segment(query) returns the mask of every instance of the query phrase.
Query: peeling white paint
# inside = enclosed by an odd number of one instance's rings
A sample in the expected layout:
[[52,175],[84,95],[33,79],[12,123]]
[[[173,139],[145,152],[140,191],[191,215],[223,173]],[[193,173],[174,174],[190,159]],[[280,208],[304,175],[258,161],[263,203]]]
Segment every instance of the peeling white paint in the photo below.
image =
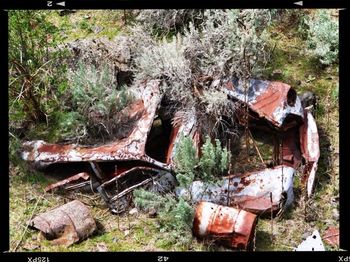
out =
[[311,236],[307,237],[307,239],[300,244],[295,250],[296,251],[325,251],[325,248],[320,235],[318,231],[316,229],[312,234]]

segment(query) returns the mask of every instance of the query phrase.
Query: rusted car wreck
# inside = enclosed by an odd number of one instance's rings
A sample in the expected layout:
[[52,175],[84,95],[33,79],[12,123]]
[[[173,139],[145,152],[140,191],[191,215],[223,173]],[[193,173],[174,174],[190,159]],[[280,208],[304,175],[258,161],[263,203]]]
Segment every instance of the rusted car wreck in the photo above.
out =
[[[248,127],[262,130],[266,135],[274,138],[272,166],[251,172],[239,173],[230,173],[223,177],[221,186],[204,187],[202,181],[194,181],[189,189],[176,188],[176,195],[191,194],[193,203],[198,203],[194,225],[194,233],[200,237],[223,234],[229,246],[239,248],[248,248],[256,222],[256,214],[275,213],[293,204],[293,179],[296,172],[301,172],[308,196],[312,194],[320,151],[318,133],[315,120],[308,108],[304,108],[295,90],[287,84],[260,80],[251,80],[246,84],[237,80],[232,80],[221,86],[220,90],[226,94],[228,99],[240,104],[241,108],[237,110],[235,117],[244,124],[244,114],[248,112]],[[23,143],[22,158],[37,167],[47,167],[51,165],[70,163],[84,163],[85,169],[47,187],[46,191],[90,188],[95,192],[99,192],[113,213],[122,213],[129,204],[132,189],[152,184],[154,179],[167,184],[166,190],[174,190],[176,182],[172,175],[174,168],[173,156],[176,151],[176,146],[181,136],[190,136],[198,151],[202,142],[195,115],[172,124],[171,119],[160,118],[158,114],[162,99],[159,89],[159,81],[154,80],[143,84],[138,99],[125,109],[134,125],[132,130],[121,139],[100,146],[87,147],[71,144],[66,145],[46,143],[40,140]],[[222,217],[215,215],[203,216],[203,212],[209,208],[221,209],[225,212],[226,226],[222,224]],[[153,128],[156,121],[162,122],[162,129],[156,133]]]

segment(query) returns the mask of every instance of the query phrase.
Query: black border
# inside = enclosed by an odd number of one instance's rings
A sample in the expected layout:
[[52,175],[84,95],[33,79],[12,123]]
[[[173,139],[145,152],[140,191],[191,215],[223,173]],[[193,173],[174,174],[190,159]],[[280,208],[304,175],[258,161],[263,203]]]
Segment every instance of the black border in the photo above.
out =
[[[27,252],[7,253],[9,246],[9,235],[4,232],[9,232],[9,224],[8,217],[1,215],[1,229],[0,252],[5,252],[0,255],[1,260],[5,259],[5,261],[16,259],[23,261],[31,261],[35,258],[47,258],[37,262],[77,260],[92,258],[97,259],[115,258],[119,261],[134,260],[159,261],[160,256],[168,257],[168,261],[180,261],[184,259],[212,259],[246,261],[271,260],[281,261],[317,261],[321,259],[328,261],[342,261],[350,262],[350,211],[349,180],[350,172],[347,162],[347,158],[350,154],[350,130],[346,122],[348,117],[350,96],[350,78],[346,75],[350,71],[348,66],[349,56],[349,34],[350,30],[349,9],[340,10],[339,23],[340,40],[339,53],[339,91],[340,143],[339,147],[340,153],[340,247],[346,251],[314,252],[281,252],[277,251],[271,252],[108,252],[104,253],[84,252],[69,252],[65,253],[51,252],[42,253],[38,252],[31,253]],[[254,1],[246,0],[211,0],[204,2],[197,0],[186,1],[186,3],[177,2],[171,3],[165,1],[137,0],[66,0],[66,9],[106,9],[181,8],[302,8],[295,4],[299,0],[276,0],[270,1],[258,0]],[[4,68],[8,68],[7,57],[8,42],[6,36],[8,35],[7,26],[8,22],[6,9],[64,9],[56,4],[65,0],[52,0],[52,7],[47,7],[47,0],[22,1],[16,0],[8,0],[0,3],[0,15],[2,39],[1,46],[5,58],[0,60]],[[0,194],[1,198],[0,202],[1,212],[9,214],[9,178],[5,175],[8,171],[8,112],[8,99],[3,100],[0,104],[2,114],[1,135],[4,139],[1,145],[1,162]],[[319,0],[317,1],[303,1],[303,8],[346,8],[346,0]],[[8,82],[8,75],[6,71],[1,70],[2,78]],[[8,98],[8,90],[3,87],[0,92]]]
[[[65,2],[65,9],[120,9],[126,8],[133,9],[146,9],[179,8],[218,8],[216,9],[225,8],[300,8],[300,5],[294,4],[300,0],[216,0],[201,0],[173,1],[173,2],[161,0],[49,0],[51,1],[43,0],[37,0],[27,1],[19,0],[7,0],[0,3],[0,7],[3,9],[64,9],[62,6],[56,4],[60,2]],[[346,0],[308,0],[302,1],[304,8],[346,8]],[[48,7],[48,2],[52,2],[52,6]]]
[[[0,28],[0,32],[3,37],[1,43],[1,50],[6,54],[6,58],[1,59],[2,67],[1,73],[2,85],[0,97],[4,96],[0,104],[0,110],[1,114],[0,121],[1,128],[0,139],[1,143],[0,144],[1,155],[0,166],[0,174],[2,174],[0,178],[0,208],[2,214],[9,214],[9,177],[5,175],[9,173],[9,159],[8,148],[9,144],[8,121],[9,123],[8,114],[8,88],[5,88],[5,82],[8,87],[8,70],[6,72],[5,68],[8,69],[8,55],[7,51],[8,47],[8,29],[8,16],[6,12],[0,9],[0,22],[2,26]],[[9,234],[3,234],[0,239],[0,250],[9,250]],[[0,224],[2,228],[1,231],[4,232],[9,232],[9,217],[3,216],[5,215],[0,215]]]

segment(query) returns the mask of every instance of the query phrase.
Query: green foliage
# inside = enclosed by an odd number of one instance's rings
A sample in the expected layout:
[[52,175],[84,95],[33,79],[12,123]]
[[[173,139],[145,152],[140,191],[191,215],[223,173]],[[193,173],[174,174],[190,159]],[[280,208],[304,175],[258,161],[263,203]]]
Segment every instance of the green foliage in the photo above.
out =
[[212,143],[210,138],[211,137],[207,136],[205,142],[202,147],[202,155],[200,159],[199,165],[200,167],[199,178],[206,182],[215,182],[219,175],[223,174],[228,169],[229,161],[229,156],[230,154],[226,148],[222,148],[219,140],[215,138],[215,143]]
[[79,23],[79,25],[80,29],[84,30],[89,29],[89,23],[87,21],[83,20]]
[[339,34],[339,27],[338,22],[331,18],[331,10],[326,10],[322,9],[317,11],[314,18],[307,20],[307,23],[309,27],[309,32],[307,41],[309,46],[310,52],[317,57],[318,57],[320,62],[325,65],[329,65],[338,61]]
[[185,173],[178,173],[176,174],[176,178],[178,182],[180,187],[187,188],[188,188],[193,181],[195,176],[194,172],[187,172]]
[[81,115],[77,112],[71,111],[65,112],[67,111],[60,111],[55,114],[57,125],[57,129],[59,132],[59,140],[74,140],[76,139],[79,143],[79,138],[83,137],[85,136],[87,131],[85,125],[87,121],[86,117],[85,117]]
[[21,144],[21,143],[20,139],[19,139],[11,133],[10,132],[9,141],[9,159],[10,163],[11,163],[16,166],[19,165],[20,161],[19,154],[18,152],[20,148]]
[[10,128],[22,126],[27,122],[48,122],[52,120],[51,115],[60,108],[60,94],[56,89],[57,84],[66,81],[64,73],[66,69],[64,65],[60,64],[58,60],[65,56],[65,52],[61,51],[53,51],[54,49],[61,40],[56,27],[47,20],[48,11],[11,10],[9,13],[9,76],[10,83],[9,88],[9,106]]
[[221,146],[221,142],[217,139],[215,139],[215,143],[212,143],[210,137],[207,136],[204,143],[201,148],[202,154],[200,160],[196,156],[196,151],[194,147],[192,139],[189,137],[181,137],[177,146],[174,159],[177,174],[176,176],[180,187],[188,188],[195,178],[203,180],[205,182],[216,182],[219,176],[227,171],[229,165],[230,153],[227,149]]
[[158,214],[158,219],[160,226],[160,231],[166,234],[167,244],[180,245],[189,245],[192,240],[192,235],[191,231],[194,215],[194,211],[193,207],[188,204],[185,200],[181,198],[177,201],[170,195],[163,196],[147,191],[143,189],[136,189],[133,193],[134,198],[134,202],[136,206],[143,210],[148,210],[152,208],[156,210]]
[[142,188],[141,189],[137,189],[133,191],[134,201],[135,205],[139,208],[143,210],[148,210],[152,208],[156,209],[157,210],[165,205],[164,199],[165,198],[157,194],[147,191]]
[[[132,102],[134,98],[133,96],[126,86],[121,86],[118,90],[116,84],[116,79],[114,73],[111,68],[105,65],[100,68],[98,68],[91,64],[86,64],[80,61],[76,70],[74,71],[70,70],[69,77],[70,87],[68,91],[71,98],[71,107],[75,112],[70,114],[67,121],[73,117],[79,121],[75,123],[82,125],[86,131],[84,136],[87,138],[97,138],[106,137],[107,139],[111,138],[115,138],[115,134],[117,126],[122,117],[121,112],[124,108]],[[72,131],[68,125],[66,130],[72,133]],[[73,124],[72,128],[77,128]]]
[[196,155],[196,150],[190,137],[181,136],[179,142],[176,147],[176,152],[174,158],[174,162],[176,166],[177,173],[176,177],[181,187],[187,188],[192,182],[195,176],[195,170],[198,163],[198,159]]

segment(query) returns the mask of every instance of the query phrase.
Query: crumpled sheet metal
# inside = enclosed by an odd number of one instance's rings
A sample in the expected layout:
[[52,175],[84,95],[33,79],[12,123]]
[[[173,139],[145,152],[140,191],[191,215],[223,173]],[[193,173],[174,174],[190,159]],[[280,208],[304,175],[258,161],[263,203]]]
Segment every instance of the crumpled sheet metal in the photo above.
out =
[[97,229],[96,224],[88,208],[84,204],[77,200],[68,203],[45,213],[37,215],[35,218],[28,222],[30,223],[28,225],[41,231],[48,240],[52,240],[53,244],[63,245],[68,246],[74,243],[87,238]]
[[[201,201],[209,201],[216,204],[237,207],[258,214],[269,213],[271,210],[276,211],[289,206],[294,201],[293,184],[293,178],[296,170],[291,167],[282,165],[277,167],[249,173],[239,176],[232,176],[226,177],[220,184],[222,185],[214,185],[206,186],[202,181],[194,181],[190,187],[192,200],[195,204]],[[179,189],[175,192],[180,196],[188,196],[189,192],[184,189]]]
[[35,163],[45,165],[56,163],[94,161],[138,160],[142,160],[153,164],[162,168],[168,168],[167,165],[153,159],[146,155],[145,150],[146,141],[152,125],[156,112],[161,100],[161,96],[159,90],[159,81],[149,81],[141,89],[140,99],[136,101],[127,109],[131,119],[138,114],[141,114],[133,130],[129,136],[123,139],[107,144],[101,146],[85,147],[74,144],[67,145],[53,144],[46,143],[40,140],[23,143],[23,151],[21,155],[24,160]]
[[282,133],[282,164],[285,165],[290,166],[296,169],[298,169],[302,163],[302,157],[299,142],[299,132],[298,128],[292,128]]
[[45,188],[45,192],[47,192],[51,191],[55,189],[61,188],[67,185],[71,185],[77,182],[83,181],[87,181],[90,179],[90,175],[86,172],[82,172],[70,177],[69,177],[65,179],[49,185]]
[[305,115],[304,124],[299,128],[300,136],[300,142],[301,152],[306,162],[304,172],[307,178],[307,193],[309,197],[311,196],[314,186],[315,181],[315,177],[318,165],[318,161],[320,156],[319,137],[316,122],[310,111],[306,107],[305,111]]
[[166,162],[169,164],[173,164],[173,160],[176,152],[176,148],[181,137],[185,137],[190,136],[193,140],[197,155],[199,154],[200,142],[201,144],[200,138],[200,134],[197,128],[196,127],[197,124],[196,115],[194,111],[193,114],[190,114],[190,117],[185,119],[181,119],[180,123],[175,123],[172,132],[170,136],[170,145],[167,152],[167,158]]
[[200,238],[209,237],[219,241],[229,247],[241,249],[248,249],[254,236],[257,216],[256,215],[245,211],[230,207],[218,205],[207,202],[200,202],[196,208],[193,226],[193,230],[195,235]]
[[260,80],[250,79],[247,88],[247,97],[245,94],[245,90],[242,81],[234,81],[227,83],[222,90],[231,97],[240,101],[243,103],[248,103],[250,109],[258,114],[260,117],[265,119],[278,129],[282,127],[287,117],[292,116],[296,118],[304,119],[303,110],[300,99],[296,94],[295,90],[285,83],[279,82],[273,82]]
[[316,230],[315,229],[311,236],[307,237],[295,250],[296,251],[325,251],[325,248],[320,235],[318,231]]

